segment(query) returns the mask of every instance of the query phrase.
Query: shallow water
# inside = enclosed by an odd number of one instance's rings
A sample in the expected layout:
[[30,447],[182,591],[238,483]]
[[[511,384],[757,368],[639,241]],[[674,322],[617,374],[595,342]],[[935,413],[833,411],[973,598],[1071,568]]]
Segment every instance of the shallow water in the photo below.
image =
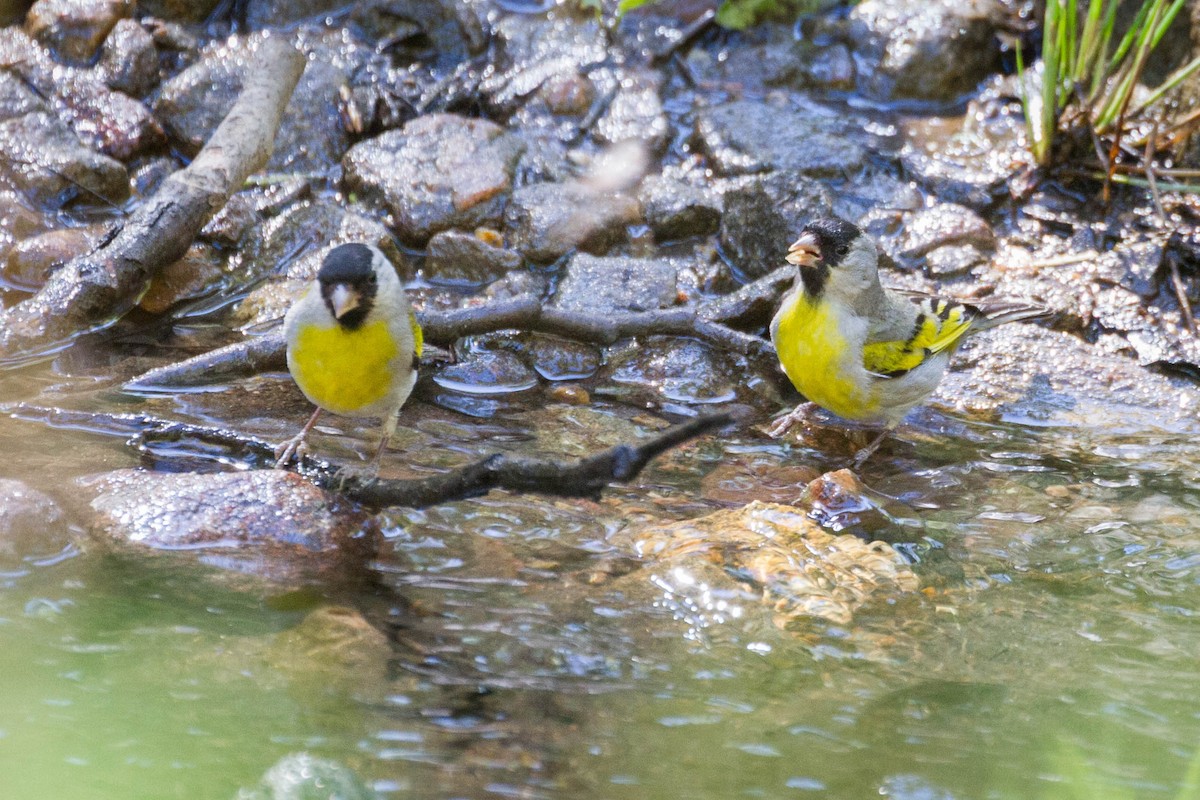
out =
[[[1154,432],[1105,436],[1090,430],[956,422],[925,414],[861,472],[867,485],[904,503],[903,524],[874,529],[915,558],[925,591],[865,607],[848,627],[816,621],[778,631],[752,594],[699,599],[663,594],[611,540],[625,526],[693,516],[734,503],[700,499],[701,482],[720,464],[735,465],[724,485],[743,486],[747,502],[763,475],[801,463],[828,469],[836,459],[746,432],[670,453],[630,487],[613,488],[598,502],[493,495],[424,511],[391,511],[385,517],[385,545],[370,566],[368,588],[324,585],[298,592],[230,581],[184,554],[117,556],[71,546],[28,560],[0,576],[0,667],[5,687],[0,712],[0,797],[81,798],[231,797],[288,752],[307,751],[344,762],[385,797],[828,797],[971,798],[1198,797],[1179,788],[1200,741],[1200,556],[1200,446],[1191,438]],[[138,465],[139,457],[119,440],[3,419],[0,446],[9,457],[4,472],[51,491],[85,472]],[[355,607],[392,639],[391,656],[351,670],[280,652],[280,636],[324,603]],[[553,447],[554,436],[515,403],[486,423],[417,404],[419,418],[398,450],[479,453],[491,446]],[[607,417],[615,437],[640,427],[618,408],[601,404],[598,411],[563,411]],[[171,401],[182,415],[204,419],[220,395]],[[489,435],[465,436],[476,423]]]

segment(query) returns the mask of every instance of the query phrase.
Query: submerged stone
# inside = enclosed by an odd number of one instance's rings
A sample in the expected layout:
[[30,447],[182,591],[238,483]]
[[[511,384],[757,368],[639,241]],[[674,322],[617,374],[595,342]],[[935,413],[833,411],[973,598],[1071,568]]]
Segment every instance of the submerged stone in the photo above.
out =
[[[717,512],[693,520],[621,532],[614,539],[647,562],[641,574],[662,576],[656,583],[670,591],[687,590],[690,574],[699,570],[711,580],[722,574],[727,584],[707,587],[712,595],[734,588],[740,581],[759,594],[777,626],[784,629],[802,627],[812,617],[843,625],[851,623],[856,612],[869,602],[882,602],[919,589],[920,580],[904,558],[886,543],[878,541],[867,543],[853,535],[833,535],[819,528],[801,508],[755,501],[741,508]],[[723,568],[717,572],[706,570],[713,561]]]
[[61,551],[69,539],[66,514],[52,497],[20,481],[12,479],[0,479],[0,571],[18,567],[22,558],[29,556],[48,556]]
[[358,777],[347,767],[335,761],[319,758],[306,753],[297,753],[283,757],[265,773],[257,787],[240,789],[233,800],[377,800],[377,795],[365,787]]
[[74,258],[90,251],[108,229],[107,225],[93,225],[85,227],[58,229],[22,240],[15,245],[4,260],[2,273],[5,283],[26,291],[33,291],[41,287],[52,272]]
[[460,231],[451,230],[437,233],[429,240],[425,265],[425,273],[430,279],[481,284],[489,283],[522,266],[523,260],[518,252],[490,243],[484,236]]

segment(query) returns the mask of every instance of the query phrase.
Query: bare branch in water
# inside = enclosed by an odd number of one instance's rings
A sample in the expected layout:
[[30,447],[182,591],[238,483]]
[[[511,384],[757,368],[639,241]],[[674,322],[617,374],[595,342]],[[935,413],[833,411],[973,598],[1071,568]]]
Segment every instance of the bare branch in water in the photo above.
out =
[[[730,414],[715,414],[692,419],[668,428],[636,444],[620,444],[579,460],[542,459],[499,453],[442,474],[420,479],[385,479],[350,476],[326,462],[306,456],[296,470],[325,489],[372,508],[395,506],[420,508],[482,495],[493,489],[571,497],[595,497],[609,484],[631,481],[656,456],[691,439],[732,423]],[[20,404],[5,410],[15,419],[102,435],[121,437],[140,451],[152,452],[159,446],[193,443],[196,457],[234,459],[264,466],[275,463],[274,444],[227,429],[174,422],[145,415],[76,411]]]

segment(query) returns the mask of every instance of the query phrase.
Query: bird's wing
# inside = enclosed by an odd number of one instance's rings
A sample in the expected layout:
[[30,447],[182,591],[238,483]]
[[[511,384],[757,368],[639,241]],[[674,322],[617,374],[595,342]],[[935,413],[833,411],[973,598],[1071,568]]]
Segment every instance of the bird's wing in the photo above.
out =
[[891,339],[880,341],[868,341],[863,347],[863,365],[866,370],[880,377],[893,378],[900,377],[924,363],[930,356],[954,347],[971,328],[981,313],[976,307],[939,298],[910,297],[918,306],[911,333],[906,339]]

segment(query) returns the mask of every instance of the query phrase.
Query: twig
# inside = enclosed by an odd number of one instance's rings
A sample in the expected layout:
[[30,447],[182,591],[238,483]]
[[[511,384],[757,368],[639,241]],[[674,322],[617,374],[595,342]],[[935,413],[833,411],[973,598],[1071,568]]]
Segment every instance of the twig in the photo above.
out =
[[[639,444],[620,444],[579,460],[569,461],[496,454],[443,474],[419,479],[388,479],[349,477],[330,464],[305,456],[296,470],[321,487],[372,508],[395,506],[419,508],[482,495],[495,488],[567,497],[596,497],[611,482],[626,482],[636,477],[651,459],[676,446],[733,422],[730,414],[716,414],[688,420],[652,436]],[[253,466],[266,466],[274,462],[274,447],[269,443],[225,429],[174,422],[143,415],[125,415],[54,409],[21,404],[4,410],[15,419],[102,435],[126,437],[128,444],[142,452],[151,452],[156,444],[193,441],[229,452]],[[213,456],[198,451],[196,456]]]
[[1173,289],[1180,306],[1185,324],[1187,328],[1194,338],[1197,334],[1197,324],[1187,294],[1186,288],[1181,276],[1177,259],[1173,253],[1168,250],[1166,256],[1170,272]]
[[73,259],[55,273],[35,296],[0,313],[0,363],[17,363],[41,357],[62,348],[76,334],[109,326],[131,309],[152,275],[182,257],[205,224],[243,184],[247,177],[267,163],[282,113],[305,64],[304,56],[282,37],[271,37],[262,42],[255,67],[249,69],[242,93],[212,137],[189,166],[169,176],[153,196],[116,229],[116,234],[92,252]]
[[[443,311],[422,310],[418,315],[427,343],[448,346],[461,337],[510,329],[548,333],[600,345],[611,344],[625,337],[656,335],[693,336],[753,359],[774,363],[775,355],[770,343],[760,337],[731,328],[726,323],[752,324],[769,316],[782,285],[793,281],[796,269],[787,266],[740,288],[736,292],[695,305],[648,311],[598,315],[546,306],[538,297],[528,296],[486,305]],[[285,367],[285,342],[279,331],[237,343],[173,364],[146,372],[124,385],[128,390],[140,392],[216,384]]]
[[1154,205],[1160,220],[1166,221],[1166,215],[1162,206],[1161,199],[1157,184],[1154,165],[1155,149],[1155,142],[1157,130],[1157,123],[1155,123],[1147,140],[1143,159],[1144,169]]

